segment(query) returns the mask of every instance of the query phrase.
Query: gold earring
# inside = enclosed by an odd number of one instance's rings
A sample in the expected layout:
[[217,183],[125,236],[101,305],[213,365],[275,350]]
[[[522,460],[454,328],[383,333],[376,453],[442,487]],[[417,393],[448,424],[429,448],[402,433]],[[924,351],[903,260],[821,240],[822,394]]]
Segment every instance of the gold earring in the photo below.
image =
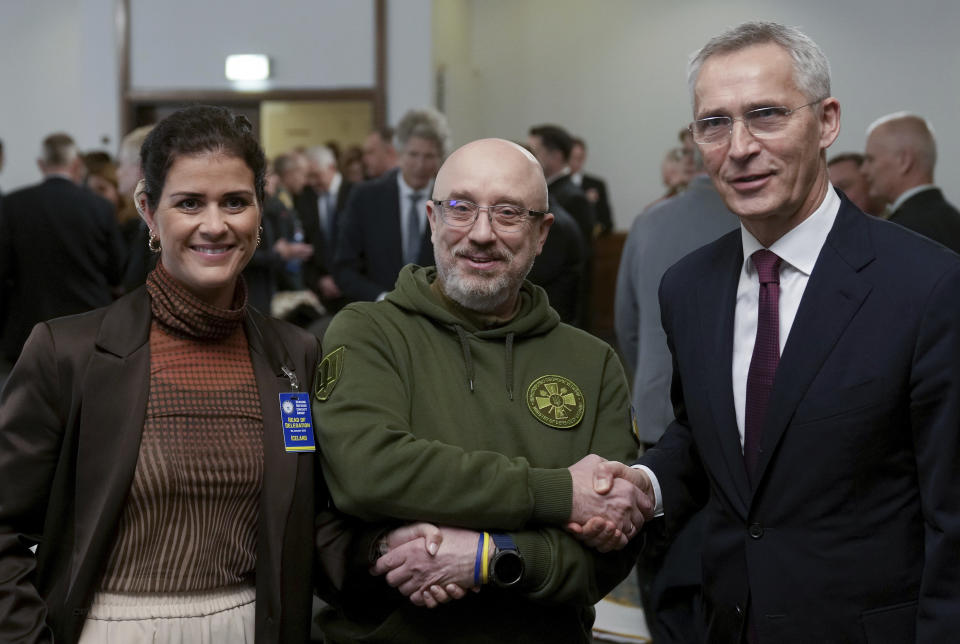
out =
[[148,249],[153,253],[159,253],[161,250],[161,245],[159,236],[151,229],[148,240]]
[[258,248],[261,244],[261,237],[263,233],[263,227],[259,226],[256,239],[256,245]]

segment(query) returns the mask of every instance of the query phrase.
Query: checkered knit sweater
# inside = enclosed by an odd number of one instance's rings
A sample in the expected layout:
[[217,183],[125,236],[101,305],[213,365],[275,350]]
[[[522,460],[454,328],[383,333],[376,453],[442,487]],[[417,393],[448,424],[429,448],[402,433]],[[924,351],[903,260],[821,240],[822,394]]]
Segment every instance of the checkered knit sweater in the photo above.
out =
[[191,295],[159,264],[147,279],[153,315],[149,339],[151,356],[148,402],[136,470],[100,590],[111,592],[196,592],[251,581],[255,565],[258,511],[263,469],[262,413],[244,328],[246,289],[240,280],[231,309],[214,308]]

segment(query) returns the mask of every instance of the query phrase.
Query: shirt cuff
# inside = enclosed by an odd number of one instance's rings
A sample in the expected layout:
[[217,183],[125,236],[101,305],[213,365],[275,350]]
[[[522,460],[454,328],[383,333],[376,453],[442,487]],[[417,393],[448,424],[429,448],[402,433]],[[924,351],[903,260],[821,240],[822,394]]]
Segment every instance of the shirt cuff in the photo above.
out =
[[644,465],[636,464],[631,467],[644,471],[650,480],[654,491],[655,500],[654,511],[654,517],[662,517],[664,514],[662,500],[662,495],[660,485],[656,476],[650,468]]

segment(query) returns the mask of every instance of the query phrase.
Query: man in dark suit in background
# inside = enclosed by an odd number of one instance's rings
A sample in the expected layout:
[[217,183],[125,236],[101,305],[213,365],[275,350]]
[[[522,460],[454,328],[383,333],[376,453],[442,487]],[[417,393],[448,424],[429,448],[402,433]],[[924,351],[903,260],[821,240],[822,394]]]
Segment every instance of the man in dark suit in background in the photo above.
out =
[[916,115],[902,112],[881,117],[868,128],[868,136],[862,169],[867,179],[871,196],[889,205],[889,220],[939,242],[956,252],[960,252],[960,212],[944,198],[942,191],[933,184],[937,153],[933,133],[926,120]]
[[433,264],[433,250],[426,218],[426,202],[430,199],[434,178],[445,155],[449,134],[445,118],[434,110],[420,109],[408,111],[396,128],[396,135],[400,148],[400,166],[379,178],[357,185],[347,202],[337,244],[334,273],[338,285],[347,301],[378,300],[392,289],[402,266],[411,263],[425,266]]
[[[673,398],[677,416],[654,449],[647,451],[636,468],[604,463],[597,470],[601,490],[611,473],[629,478],[652,495],[670,531],[702,503],[706,504],[702,572],[709,643],[866,642],[948,642],[960,632],[960,387],[960,258],[928,240],[864,213],[838,195],[827,179],[826,150],[840,133],[840,105],[830,94],[829,65],[819,46],[799,31],[771,23],[747,23],[711,40],[692,60],[689,77],[694,107],[693,133],[715,185],[729,209],[739,216],[742,228],[692,253],[668,270],[661,285],[662,318],[674,364]],[[597,537],[599,520],[587,526],[586,535]]]
[[4,195],[0,220],[0,283],[5,287],[1,309],[3,315],[2,350],[4,359],[15,361],[34,323],[57,317],[86,311],[111,303],[115,289],[121,282],[124,259],[123,245],[110,203],[78,185],[82,162],[72,138],[63,133],[51,135],[44,139],[38,164],[44,176],[43,183]]
[[594,234],[602,234],[610,232],[613,228],[613,221],[612,210],[609,203],[606,184],[604,180],[594,175],[586,174],[583,170],[587,155],[587,147],[585,141],[578,137],[573,137],[572,142],[573,144],[569,159],[569,165],[571,181],[583,191],[588,201],[592,204],[595,217]]
[[[579,274],[577,289],[572,299],[575,305],[564,307],[571,312],[572,317],[563,315],[562,299],[549,292],[551,301],[565,321],[578,327],[589,328],[590,306],[590,288],[592,277],[592,246],[595,217],[593,207],[582,190],[572,182],[568,164],[574,140],[565,129],[554,125],[541,125],[530,128],[527,145],[541,165],[547,182],[551,209],[555,212],[559,210],[566,212],[575,220],[581,238],[580,243],[583,253],[582,262],[577,266]],[[550,262],[543,262],[540,268],[531,273],[531,282],[542,286],[540,271]],[[564,231],[564,216],[560,215],[554,237]],[[553,255],[549,237],[543,253],[549,258]]]
[[589,246],[592,242],[595,217],[593,208],[583,191],[572,182],[570,174],[569,160],[573,145],[573,139],[565,129],[554,125],[539,125],[531,128],[529,132],[528,145],[542,167],[547,181],[550,198],[557,201],[577,222],[585,243]]
[[345,181],[337,166],[336,158],[331,149],[325,146],[316,146],[305,151],[309,166],[308,176],[310,180],[297,197],[296,208],[302,220],[305,242],[313,246],[314,254],[303,263],[303,274],[305,286],[315,292],[329,312],[335,313],[346,303],[331,271],[335,254],[341,218],[353,185]]

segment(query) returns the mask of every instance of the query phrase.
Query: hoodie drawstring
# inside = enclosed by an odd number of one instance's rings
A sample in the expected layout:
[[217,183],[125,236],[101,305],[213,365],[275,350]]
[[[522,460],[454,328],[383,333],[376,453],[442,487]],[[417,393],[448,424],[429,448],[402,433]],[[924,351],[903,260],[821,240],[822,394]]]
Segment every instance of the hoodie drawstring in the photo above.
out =
[[460,325],[455,324],[454,327],[459,339],[467,372],[467,379],[471,393],[474,393],[474,372],[471,353],[465,331],[463,329]]
[[[454,324],[453,327],[457,334],[460,344],[467,373],[467,380],[471,394],[475,392],[474,381],[474,367],[467,334],[460,325]],[[513,347],[515,334],[511,332],[506,335],[505,344],[505,384],[509,399],[513,401],[514,397],[513,386]]]

